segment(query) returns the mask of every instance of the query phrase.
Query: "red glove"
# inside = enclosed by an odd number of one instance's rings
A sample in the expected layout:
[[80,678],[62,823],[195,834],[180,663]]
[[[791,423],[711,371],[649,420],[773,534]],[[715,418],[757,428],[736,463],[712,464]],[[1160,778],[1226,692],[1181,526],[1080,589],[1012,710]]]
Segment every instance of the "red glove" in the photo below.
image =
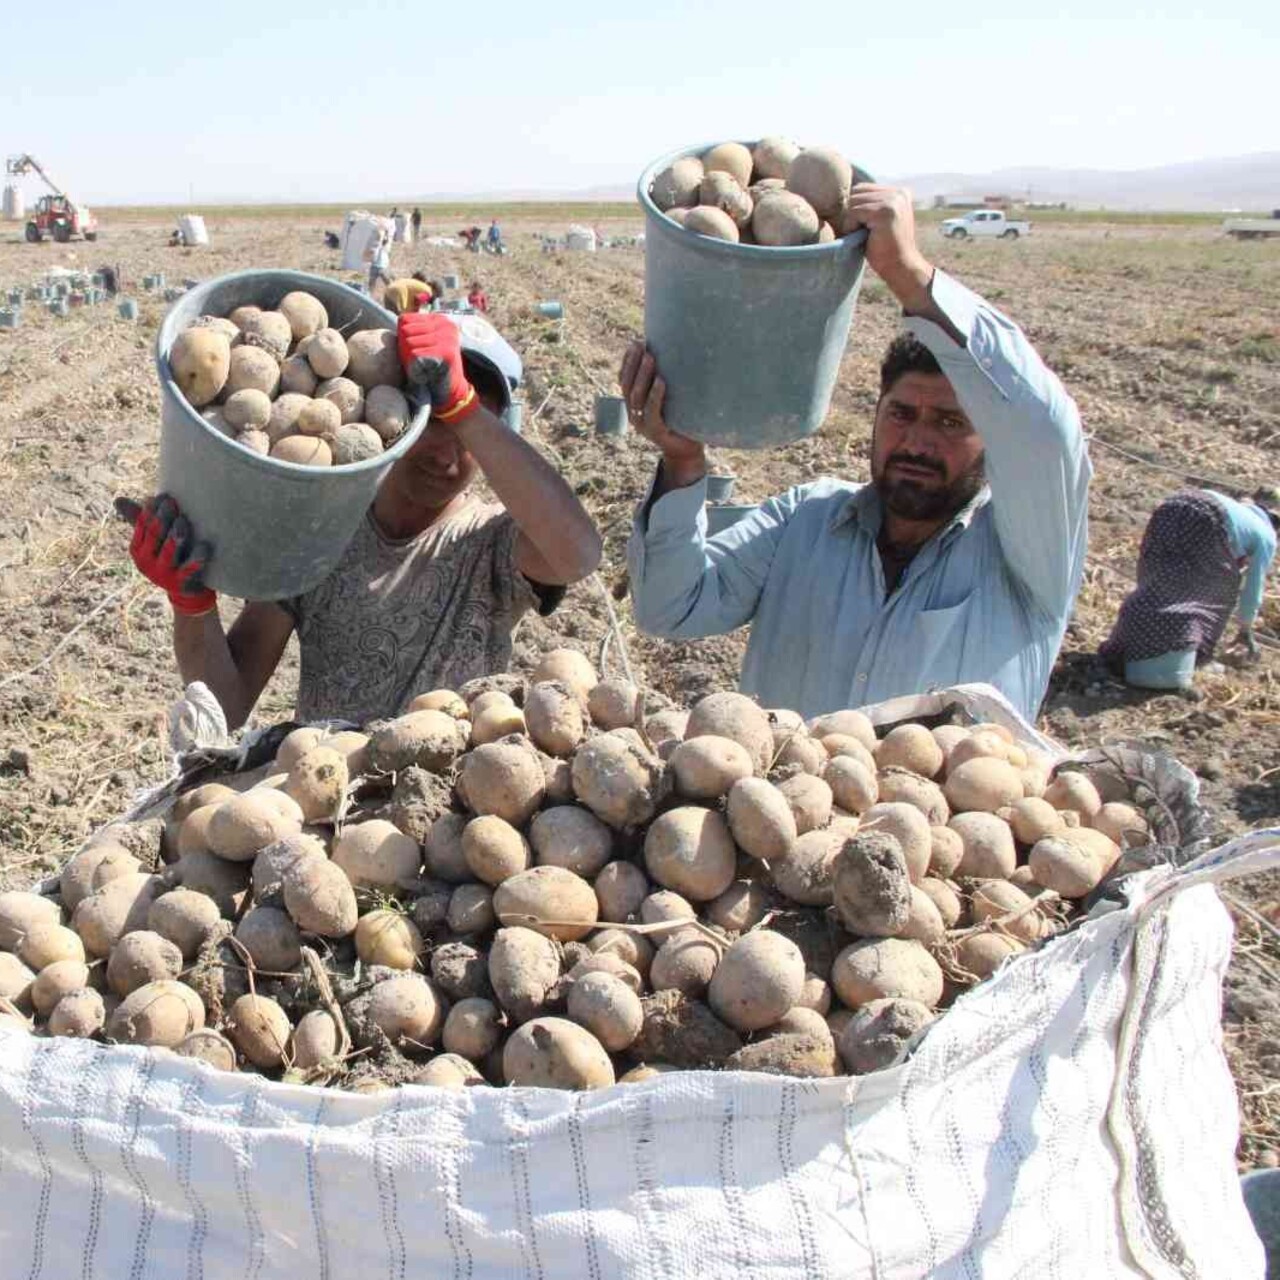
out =
[[[167,593],[175,612],[187,616],[200,616],[216,609],[217,593],[203,585],[201,575],[207,566],[211,550],[207,543],[196,543],[193,529],[172,498],[162,493],[137,510],[130,550],[131,559],[143,576]],[[137,505],[117,499],[117,508],[123,514]]]
[[399,354],[411,390],[429,396],[433,417],[454,427],[482,406],[463,369],[459,330],[449,319],[438,313],[409,312],[399,316],[398,327]]

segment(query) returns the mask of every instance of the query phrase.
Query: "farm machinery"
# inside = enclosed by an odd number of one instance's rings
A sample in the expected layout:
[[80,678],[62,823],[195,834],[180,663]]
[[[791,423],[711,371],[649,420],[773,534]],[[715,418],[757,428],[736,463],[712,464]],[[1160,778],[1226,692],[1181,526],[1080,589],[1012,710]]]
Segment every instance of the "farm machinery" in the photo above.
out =
[[59,243],[65,243],[79,235],[88,241],[96,240],[98,232],[97,222],[89,209],[74,202],[50,176],[33,156],[24,154],[6,158],[6,174],[20,176],[35,172],[49,189],[49,193],[40,197],[26,223],[25,234],[27,241],[37,243],[50,236]]

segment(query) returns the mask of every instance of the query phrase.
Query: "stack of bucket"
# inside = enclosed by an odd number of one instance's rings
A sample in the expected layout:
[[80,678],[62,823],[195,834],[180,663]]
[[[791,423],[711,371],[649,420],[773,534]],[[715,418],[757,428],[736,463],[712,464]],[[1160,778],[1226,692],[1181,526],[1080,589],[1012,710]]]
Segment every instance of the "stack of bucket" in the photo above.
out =
[[50,313],[56,316],[66,316],[69,312],[69,305],[66,296],[55,296],[46,304]]
[[133,298],[121,298],[118,303],[117,308],[118,315],[123,319],[130,321],[136,321],[139,313],[138,303]]
[[15,329],[19,327],[22,317],[21,307],[15,307],[0,308],[0,329]]

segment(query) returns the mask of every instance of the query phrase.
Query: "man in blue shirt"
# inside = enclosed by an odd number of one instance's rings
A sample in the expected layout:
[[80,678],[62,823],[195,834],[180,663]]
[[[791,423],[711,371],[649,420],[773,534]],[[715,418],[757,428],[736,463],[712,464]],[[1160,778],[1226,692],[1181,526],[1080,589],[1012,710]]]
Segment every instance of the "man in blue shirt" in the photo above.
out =
[[1089,463],[1077,407],[1013,322],[926,260],[916,243],[909,193],[873,184],[858,185],[849,204],[868,231],[866,259],[904,307],[907,331],[886,353],[873,429],[870,485],[825,477],[768,500],[738,524],[709,540],[704,513],[707,465],[704,446],[667,428],[661,416],[665,386],[651,355],[634,343],[624,359],[620,378],[633,425],[663,453],[656,478],[637,515],[628,555],[636,622],[649,633],[680,639],[721,634],[752,623],[740,687],[768,706],[785,706],[809,715],[964,682],[992,682],[1028,719],[1037,714],[1078,588],[1086,552]]

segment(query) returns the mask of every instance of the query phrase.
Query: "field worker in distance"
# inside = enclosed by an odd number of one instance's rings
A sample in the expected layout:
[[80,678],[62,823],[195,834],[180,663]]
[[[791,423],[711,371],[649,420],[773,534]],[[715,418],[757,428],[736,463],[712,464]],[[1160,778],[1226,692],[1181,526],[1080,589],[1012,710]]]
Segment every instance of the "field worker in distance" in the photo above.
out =
[[419,274],[409,278],[398,278],[387,285],[384,291],[382,302],[385,307],[398,315],[417,309],[428,310],[437,295],[431,285],[423,280]]
[[638,510],[627,556],[637,624],[649,633],[679,640],[721,634],[753,624],[739,686],[767,706],[790,707],[808,716],[965,682],[993,683],[1030,720],[1044,695],[1081,577],[1087,543],[1087,500],[1092,471],[1076,405],[1013,322],[924,258],[916,242],[910,193],[870,183],[855,185],[849,202],[867,228],[866,259],[902,305],[908,331],[893,341],[883,360],[871,442],[871,484],[824,477],[769,499],[739,522],[708,540],[705,517],[707,460],[704,445],[670,430],[662,419],[666,387],[651,355],[637,342],[625,354],[620,379],[633,425],[662,451],[657,476]]
[[383,230],[380,236],[371,261],[367,287],[371,296],[379,279],[385,283],[390,283],[391,236]]
[[1099,653],[1132,686],[1153,689],[1186,689],[1192,686],[1196,667],[1211,660],[1234,609],[1240,623],[1236,641],[1254,661],[1260,655],[1253,630],[1262,601],[1265,576],[1275,556],[1280,515],[1254,502],[1240,502],[1216,491],[1197,489],[1178,492],[1156,506],[1144,531],[1137,568],[1137,586],[1123,602],[1115,626]]
[[502,247],[502,238],[500,229],[497,220],[493,219],[490,224],[487,235],[488,245],[491,251],[496,253],[501,251]]
[[419,239],[422,220],[422,214],[420,208],[415,207],[412,213],[410,221],[412,226],[413,236],[415,242]]
[[488,312],[489,306],[487,296],[480,283],[476,281],[471,284],[467,299],[469,305],[482,314]]
[[[224,631],[214,592],[202,586],[199,576],[212,555],[170,498],[153,499],[137,518],[130,554],[142,574],[167,591],[174,608],[174,649],[184,683],[203,681],[219,699],[231,728],[243,725],[279,663],[291,634],[298,634],[301,664],[296,716],[300,720],[337,719],[358,723],[398,715],[417,694],[508,669],[514,626],[529,608],[549,616],[569,585],[593,573],[601,556],[601,537],[577,497],[554,468],[503,421],[522,372],[518,356],[486,321],[475,315],[453,317],[414,310],[399,317],[399,352],[406,371],[413,365],[426,371],[433,414],[422,435],[390,469],[357,533],[330,576],[300,597],[274,602],[247,602],[229,631]],[[483,504],[471,488],[482,473],[498,501]]]

